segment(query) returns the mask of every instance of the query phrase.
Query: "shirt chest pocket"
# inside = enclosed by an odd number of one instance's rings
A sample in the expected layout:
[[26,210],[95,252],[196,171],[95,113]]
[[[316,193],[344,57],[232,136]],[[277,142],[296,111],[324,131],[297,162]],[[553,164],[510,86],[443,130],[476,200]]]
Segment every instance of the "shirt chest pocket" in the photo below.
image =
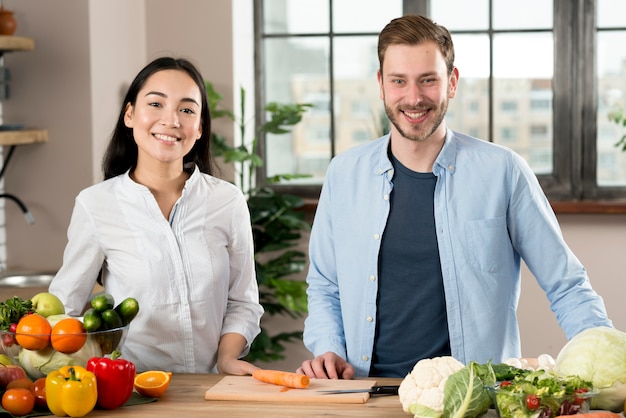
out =
[[497,273],[509,270],[514,260],[514,252],[512,248],[505,217],[499,217],[495,218],[467,221],[465,224],[466,246],[465,250],[469,258],[470,264],[481,271],[487,273]]

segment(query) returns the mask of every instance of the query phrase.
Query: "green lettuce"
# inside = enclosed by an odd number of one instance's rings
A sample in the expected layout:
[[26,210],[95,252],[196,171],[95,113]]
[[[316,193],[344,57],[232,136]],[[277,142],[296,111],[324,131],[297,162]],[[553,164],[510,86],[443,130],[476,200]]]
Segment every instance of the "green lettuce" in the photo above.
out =
[[444,389],[444,408],[442,417],[449,418],[477,417],[486,413],[492,404],[491,396],[485,386],[493,386],[496,381],[496,375],[490,363],[484,364],[479,364],[472,361],[467,366],[451,375],[446,382]]

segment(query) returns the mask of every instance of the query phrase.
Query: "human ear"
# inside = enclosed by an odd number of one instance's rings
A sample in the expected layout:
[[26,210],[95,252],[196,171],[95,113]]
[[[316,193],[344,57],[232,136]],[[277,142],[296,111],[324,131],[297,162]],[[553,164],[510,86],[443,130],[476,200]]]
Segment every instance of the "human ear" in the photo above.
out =
[[449,77],[448,96],[450,98],[454,98],[456,94],[456,89],[458,84],[459,74],[457,67],[454,67],[452,72]]
[[131,128],[133,127],[133,111],[134,109],[130,102],[126,104],[126,105],[124,113],[124,123],[126,127]]

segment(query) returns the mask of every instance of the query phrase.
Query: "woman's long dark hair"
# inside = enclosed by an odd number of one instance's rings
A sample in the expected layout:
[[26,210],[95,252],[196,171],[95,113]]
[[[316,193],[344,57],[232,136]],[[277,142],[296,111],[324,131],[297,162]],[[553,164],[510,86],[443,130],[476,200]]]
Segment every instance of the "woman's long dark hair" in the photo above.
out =
[[164,70],[181,70],[188,74],[196,83],[201,93],[201,122],[202,134],[188,154],[184,156],[183,166],[186,171],[192,171],[194,163],[200,171],[209,174],[213,174],[213,166],[209,140],[211,136],[211,120],[206,89],[203,77],[197,69],[190,61],[180,58],[162,57],[154,60],[143,68],[137,75],[129,87],[121,107],[118,120],[104,155],[102,165],[103,174],[105,180],[124,173],[130,169],[134,169],[137,163],[138,149],[133,137],[132,129],[125,125],[124,119],[127,103],[135,106],[138,94],[145,84],[150,76],[157,72]]

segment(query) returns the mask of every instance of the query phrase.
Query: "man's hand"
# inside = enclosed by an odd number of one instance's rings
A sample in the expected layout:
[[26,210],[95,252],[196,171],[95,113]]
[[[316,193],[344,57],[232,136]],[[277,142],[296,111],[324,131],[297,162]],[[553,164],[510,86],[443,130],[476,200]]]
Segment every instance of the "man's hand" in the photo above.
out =
[[328,352],[310,360],[306,360],[302,363],[301,367],[297,369],[296,373],[308,375],[310,378],[331,379],[352,379],[354,376],[354,370],[352,366],[342,358],[333,352]]

